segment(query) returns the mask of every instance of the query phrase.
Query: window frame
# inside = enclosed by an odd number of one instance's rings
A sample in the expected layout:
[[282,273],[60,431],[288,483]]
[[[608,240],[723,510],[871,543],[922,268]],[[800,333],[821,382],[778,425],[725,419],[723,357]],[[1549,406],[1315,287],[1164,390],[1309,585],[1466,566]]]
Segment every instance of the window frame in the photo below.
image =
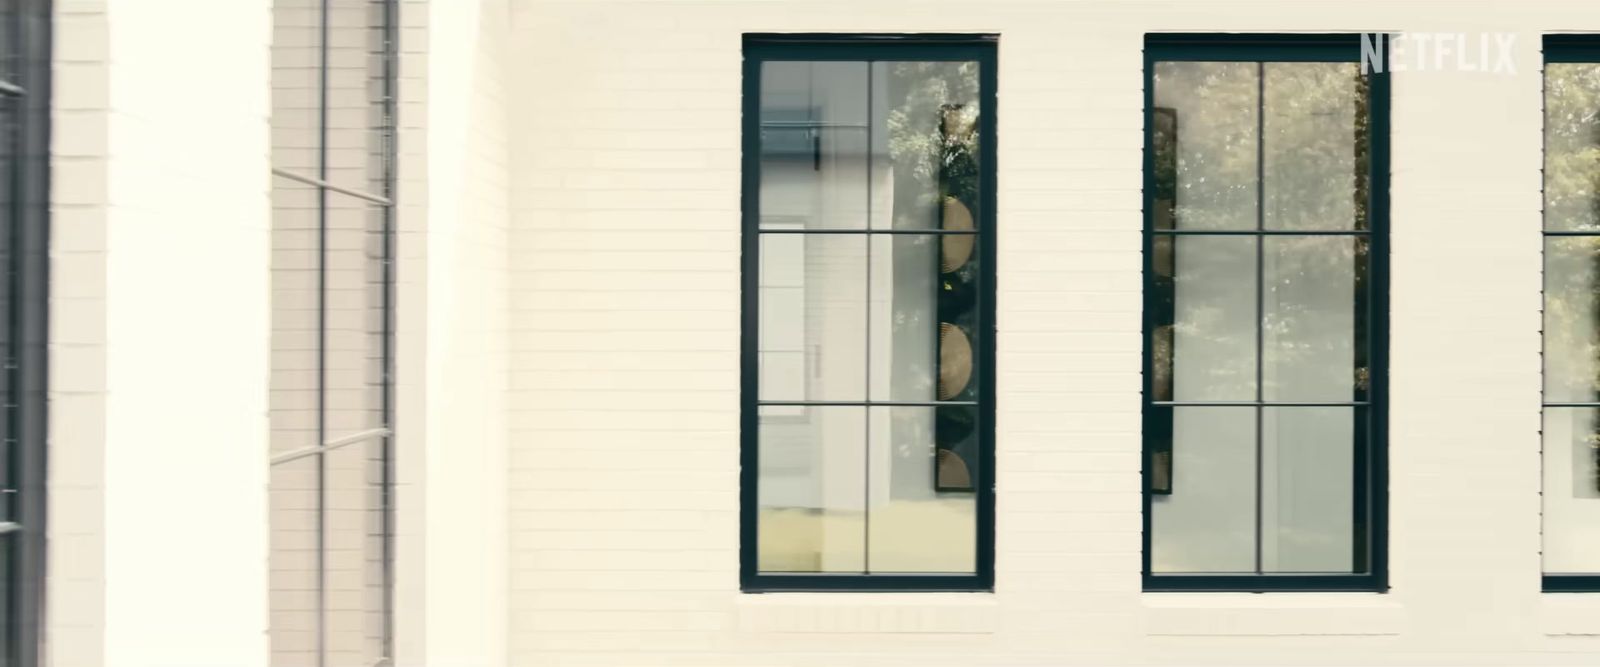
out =
[[[1600,64],[1600,34],[1545,34],[1542,39],[1543,65],[1557,63]],[[1600,231],[1579,231],[1551,230],[1545,222],[1545,204],[1547,132],[1546,68],[1541,65],[1541,228],[1541,276],[1546,273],[1548,258],[1545,248],[1548,238],[1565,236],[1600,236]],[[1541,591],[1545,593],[1587,593],[1600,592],[1600,573],[1547,573],[1541,564]],[[1540,395],[1541,435],[1544,429],[1543,421],[1549,408],[1600,407],[1600,403],[1591,404],[1547,401],[1545,397],[1544,376],[1544,336],[1541,334],[1541,372]],[[1545,288],[1541,277],[1541,331],[1544,329],[1543,320]],[[1541,437],[1540,447],[1542,471],[1544,456],[1544,443]],[[1541,543],[1545,529],[1541,507]],[[1541,496],[1543,489],[1543,480],[1541,474]]]
[[[1367,573],[1314,573],[1164,574],[1152,572],[1151,553],[1153,491],[1153,413],[1176,402],[1153,403],[1154,259],[1155,222],[1154,217],[1154,67],[1157,62],[1186,61],[1231,62],[1361,62],[1362,39],[1376,39],[1382,52],[1387,53],[1389,40],[1385,35],[1325,34],[1152,33],[1145,35],[1143,83],[1142,302],[1141,360],[1142,380],[1141,405],[1142,589],[1147,592],[1212,592],[1333,591],[1386,592],[1388,588],[1388,513],[1387,448],[1389,297],[1389,197],[1390,83],[1387,71],[1368,73],[1370,98],[1368,228],[1370,293],[1367,306],[1371,376],[1368,394],[1366,446],[1353,451],[1358,472],[1355,510],[1366,517],[1366,532],[1353,537],[1366,542]],[[1297,232],[1255,229],[1219,232],[1263,239]],[[1251,401],[1240,406],[1270,405],[1270,401]],[[1257,284],[1263,279],[1257,266]]]
[[0,94],[17,105],[13,111],[16,122],[10,126],[11,197],[7,204],[8,265],[3,269],[11,274],[5,326],[9,329],[4,353],[9,363],[4,374],[8,399],[5,437],[13,443],[6,449],[6,485],[16,490],[14,524],[6,526],[4,539],[11,558],[2,575],[5,579],[5,630],[0,650],[11,664],[29,667],[42,663],[42,611],[44,606],[47,532],[47,504],[48,352],[50,143],[52,91],[51,59],[53,9],[51,0],[14,0],[0,30],[6,31],[8,66],[0,75]]
[[[740,588],[745,593],[796,591],[993,591],[994,576],[994,478],[995,353],[996,177],[997,35],[980,34],[888,34],[748,33],[743,36],[741,175]],[[976,499],[976,570],[971,574],[865,573],[799,573],[765,574],[758,571],[757,500],[759,435],[757,354],[759,337],[758,284],[759,275],[760,107],[761,63],[786,60],[827,61],[974,61],[979,64],[980,212],[976,222],[982,287],[978,290],[979,329],[987,334],[978,351],[979,470],[973,486]],[[868,396],[859,406],[895,406],[895,402],[873,401]],[[828,401],[803,402],[826,406]]]

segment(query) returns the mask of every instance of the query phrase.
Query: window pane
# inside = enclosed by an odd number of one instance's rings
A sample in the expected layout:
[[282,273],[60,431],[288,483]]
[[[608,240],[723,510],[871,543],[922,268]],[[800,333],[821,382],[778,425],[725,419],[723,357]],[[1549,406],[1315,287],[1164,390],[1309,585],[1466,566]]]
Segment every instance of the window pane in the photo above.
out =
[[382,439],[375,439],[333,450],[326,455],[325,472],[324,546],[327,665],[370,665],[382,657],[384,586],[384,537],[382,483],[383,476]]
[[1543,427],[1543,568],[1546,573],[1600,573],[1600,408],[1545,408]]
[[274,27],[271,54],[272,111],[271,116],[272,166],[312,177],[318,176],[320,163],[321,117],[321,0],[275,0],[272,9]]
[[1158,237],[1155,241],[1155,274],[1150,306],[1154,311],[1155,400],[1255,400],[1256,346],[1256,238],[1232,236],[1193,236],[1189,237]]
[[[876,191],[879,205],[888,202],[888,163],[883,160],[868,173],[868,64],[863,62],[768,62],[763,64],[760,106],[761,152],[759,205],[761,225],[778,224],[817,228],[864,228],[868,225],[868,193]],[[873,212],[886,217],[886,211]]]
[[1152,530],[1150,541],[1152,571],[1159,573],[1254,573],[1256,566],[1256,407],[1181,407],[1177,408],[1150,408],[1154,422],[1171,424],[1164,430],[1173,439],[1162,448],[1172,453],[1170,472],[1171,494],[1151,496]]
[[1600,399],[1600,316],[1600,237],[1545,237],[1544,307],[1544,400],[1548,402],[1593,402]]
[[872,407],[869,424],[870,442],[867,568],[873,572],[919,572],[970,573],[976,570],[976,496],[973,490],[979,472],[978,413],[974,407]]
[[867,262],[867,236],[850,234],[763,234],[760,239],[759,314],[759,356],[760,400],[864,400],[866,390]]
[[1364,433],[1354,408],[1304,407],[1267,407],[1262,413],[1262,569],[1267,572],[1351,572],[1353,568],[1354,443],[1357,433]]
[[1258,64],[1233,62],[1158,62],[1154,68],[1154,114],[1158,131],[1157,158],[1171,155],[1170,163],[1156,169],[1155,229],[1252,229],[1257,227],[1258,113],[1260,98]]
[[275,455],[298,449],[319,445],[319,351],[322,343],[319,325],[319,232],[318,197],[316,188],[285,178],[275,176],[272,180],[271,198],[273,203],[271,286],[272,291],[271,372],[269,413],[271,425],[271,453]]
[[385,168],[384,132],[384,54],[383,2],[371,0],[328,0],[327,136],[327,180],[339,186],[382,196]]
[[270,630],[269,635],[273,665],[309,666],[318,664],[317,644],[318,604],[319,458],[307,457],[272,466],[270,473]]
[[1367,381],[1364,353],[1358,368],[1355,342],[1358,322],[1357,309],[1366,307],[1358,286],[1357,274],[1365,272],[1368,241],[1363,237],[1341,236],[1274,236],[1264,238],[1264,282],[1262,326],[1264,399],[1270,401],[1352,401],[1358,388],[1364,392]]
[[1366,229],[1368,99],[1366,82],[1357,63],[1264,63],[1264,226],[1269,229],[1323,230]]
[[[873,64],[872,137],[875,179],[886,178],[890,196],[880,199],[879,191],[874,191],[875,206],[891,206],[888,212],[875,207],[871,226],[925,229],[973,229],[980,213],[980,142],[978,123],[978,64],[974,62],[879,62]],[[884,181],[874,180],[875,187]]]
[[861,572],[865,571],[866,415],[866,407],[808,407],[797,409],[763,408],[759,411],[758,548],[758,570],[765,572]]
[[1600,116],[1594,112],[1600,108],[1600,63],[1548,63],[1545,69],[1545,124],[1544,217],[1546,230],[1595,230],[1600,228],[1600,167],[1596,156],[1600,151]]
[[384,208],[354,197],[330,192],[328,198],[324,283],[325,305],[324,402],[327,440],[383,426],[382,404],[384,387],[383,344],[385,318],[384,285]]
[[870,246],[872,250],[870,318],[872,399],[899,401],[978,401],[980,336],[978,296],[981,278],[975,236],[894,234],[874,236]]

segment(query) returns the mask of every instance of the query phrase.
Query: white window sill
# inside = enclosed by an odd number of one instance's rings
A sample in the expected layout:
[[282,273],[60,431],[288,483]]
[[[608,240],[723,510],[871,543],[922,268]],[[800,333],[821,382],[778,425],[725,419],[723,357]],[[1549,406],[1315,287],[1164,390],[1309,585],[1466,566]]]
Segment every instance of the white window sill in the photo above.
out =
[[1600,635],[1600,593],[1546,593],[1541,595],[1540,606],[1541,628],[1546,635],[1555,636],[1589,636]]
[[849,593],[819,593],[789,592],[738,595],[736,606],[740,631],[756,633],[818,633],[837,634],[892,633],[957,635],[992,635],[998,626],[999,606],[994,595],[987,593],[905,593],[883,592]]
[[1374,593],[1144,593],[1141,600],[1146,613],[1146,634],[1153,636],[1388,636],[1401,634],[1407,621],[1404,607],[1390,596]]

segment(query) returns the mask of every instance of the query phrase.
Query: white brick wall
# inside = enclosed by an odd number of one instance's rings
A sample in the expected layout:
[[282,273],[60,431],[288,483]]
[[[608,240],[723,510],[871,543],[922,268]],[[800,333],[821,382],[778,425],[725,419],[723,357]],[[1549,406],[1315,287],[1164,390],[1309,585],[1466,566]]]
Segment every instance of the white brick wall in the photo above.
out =
[[[1352,664],[1592,664],[1600,653],[1600,599],[1539,594],[1540,33],[1600,28],[1600,6],[1555,1],[1447,6],[1432,2],[917,1],[521,1],[514,3],[506,88],[511,94],[510,364],[510,663],[515,664]],[[1142,40],[1147,31],[1516,31],[1518,76],[1408,71],[1393,77],[1393,155],[1390,594],[1145,594],[1140,591],[1139,417]],[[994,594],[741,594],[737,591],[740,33],[785,32],[995,32],[1000,37],[997,586]]]

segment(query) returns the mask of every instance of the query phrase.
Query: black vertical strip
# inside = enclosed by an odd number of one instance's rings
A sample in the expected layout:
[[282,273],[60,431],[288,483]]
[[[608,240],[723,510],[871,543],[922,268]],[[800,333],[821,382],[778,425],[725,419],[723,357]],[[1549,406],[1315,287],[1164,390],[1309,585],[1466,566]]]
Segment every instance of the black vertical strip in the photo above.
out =
[[755,585],[757,570],[757,494],[758,472],[757,353],[759,242],[758,234],[760,166],[759,102],[761,62],[751,55],[747,44],[743,64],[742,96],[741,187],[741,247],[740,408],[740,588],[749,589]]
[[980,588],[993,589],[995,582],[994,562],[995,548],[996,472],[996,352],[998,332],[996,317],[997,297],[997,177],[997,106],[998,74],[997,49],[994,43],[982,45],[978,55],[979,65],[980,123],[979,146],[981,163],[979,167],[981,208],[978,239],[983,264],[980,268],[979,317],[981,336],[988,338],[978,346],[981,357],[979,435],[980,467],[977,490],[979,503],[977,576]]
[[1141,377],[1142,443],[1141,451],[1142,517],[1141,579],[1144,588],[1150,588],[1152,573],[1151,553],[1152,541],[1153,437],[1157,420],[1152,405],[1154,385],[1155,343],[1154,320],[1157,314],[1152,307],[1154,268],[1154,243],[1153,226],[1155,189],[1154,156],[1154,56],[1147,43],[1143,53],[1144,66],[1143,81],[1143,160],[1142,205],[1143,215],[1142,254],[1142,293],[1143,297],[1141,338],[1143,342]]
[[863,306],[866,317],[864,322],[865,342],[864,354],[866,365],[864,376],[865,382],[865,397],[868,407],[864,407],[864,423],[863,452],[864,458],[863,493],[863,574],[870,574],[871,470],[872,370],[872,263],[875,241],[870,233],[872,227],[873,187],[873,61],[866,61],[866,152],[865,156],[866,176],[866,228],[869,233],[862,236],[865,243],[865,302]]
[[11,646],[7,651],[22,667],[31,667],[42,662],[40,625],[44,614],[47,541],[46,529],[48,304],[49,288],[49,148],[50,142],[52,3],[48,0],[19,0],[9,26],[13,36],[16,82],[26,91],[14,108],[18,119],[11,156],[19,190],[13,192],[13,222],[19,229],[11,260],[17,268],[14,297],[18,301],[12,326],[16,382],[10,387],[15,408],[12,424],[16,457],[12,460],[17,496],[14,518],[22,527],[15,535],[17,560],[7,575],[14,588],[9,603],[13,614]]
[[[1264,531],[1263,518],[1264,460],[1264,384],[1264,303],[1265,297],[1264,248],[1267,238],[1263,233],[1255,237],[1256,253],[1256,313],[1255,317],[1256,343],[1255,385],[1256,393],[1255,418],[1255,573],[1263,574],[1263,551]],[[1265,108],[1264,104],[1265,76],[1264,62],[1258,62],[1257,137],[1257,205],[1256,228],[1258,232],[1264,231],[1264,190]]]
[[[0,141],[4,141],[3,154],[10,177],[2,184],[5,209],[4,228],[5,331],[3,369],[4,399],[0,409],[4,423],[4,469],[0,473],[0,521],[21,521],[19,514],[22,450],[25,446],[18,423],[21,404],[21,351],[24,326],[21,281],[26,207],[23,202],[25,172],[32,167],[21,144],[27,124],[25,98],[5,93],[0,99]],[[27,89],[23,75],[25,51],[21,42],[21,8],[13,2],[5,2],[3,10],[5,45],[0,71],[7,80]],[[0,553],[5,557],[3,613],[12,617],[23,611],[19,585],[25,575],[18,563],[22,545],[18,533],[0,534]],[[6,623],[0,634],[5,644],[3,653],[9,661],[20,657],[22,637],[16,624]]]
[[[318,185],[317,204],[318,228],[317,239],[317,402],[317,442],[319,446],[326,443],[327,325],[327,284],[328,190]],[[327,526],[328,522],[327,453],[319,452],[315,457],[317,468],[317,515],[318,519],[317,542],[317,666],[327,665],[328,606],[327,601]],[[327,142],[328,132],[329,74],[329,34],[330,0],[320,0],[319,28],[318,141],[317,147],[318,178],[326,184],[328,176]]]
[[382,592],[382,615],[381,644],[383,657],[392,663],[395,657],[394,645],[395,621],[395,484],[394,359],[396,249],[395,245],[397,157],[397,57],[398,51],[397,0],[380,0],[382,4],[382,135],[383,195],[389,203],[383,205],[381,265],[382,269],[380,379],[380,423],[389,432],[380,440],[380,497]]
[[[1353,363],[1352,393],[1356,401],[1371,401],[1374,371],[1371,352],[1374,345],[1372,331],[1374,320],[1371,310],[1373,283],[1371,265],[1372,241],[1352,234],[1353,270]],[[1370,458],[1367,451],[1372,440],[1368,431],[1368,409],[1351,408],[1352,432],[1355,439],[1352,445],[1352,549],[1351,572],[1364,573],[1370,571],[1370,531],[1368,485]],[[1371,232],[1373,212],[1371,206],[1372,174],[1376,165],[1372,162],[1372,133],[1373,101],[1370,75],[1362,74],[1357,64],[1357,96],[1352,102],[1355,106],[1356,180],[1359,196],[1354,224]],[[1380,40],[1378,48],[1384,48]]]
[[[1369,328],[1372,344],[1369,354],[1371,370],[1370,417],[1366,424],[1367,482],[1361,493],[1370,500],[1368,528],[1370,535],[1368,560],[1375,590],[1384,591],[1388,589],[1387,552],[1388,511],[1387,430],[1388,401],[1390,220],[1389,201],[1390,74],[1386,71],[1370,73],[1371,141],[1370,207],[1371,239],[1369,269],[1371,273],[1371,295],[1368,312],[1371,322]],[[1390,44],[1385,36],[1382,47],[1387,54]]]

